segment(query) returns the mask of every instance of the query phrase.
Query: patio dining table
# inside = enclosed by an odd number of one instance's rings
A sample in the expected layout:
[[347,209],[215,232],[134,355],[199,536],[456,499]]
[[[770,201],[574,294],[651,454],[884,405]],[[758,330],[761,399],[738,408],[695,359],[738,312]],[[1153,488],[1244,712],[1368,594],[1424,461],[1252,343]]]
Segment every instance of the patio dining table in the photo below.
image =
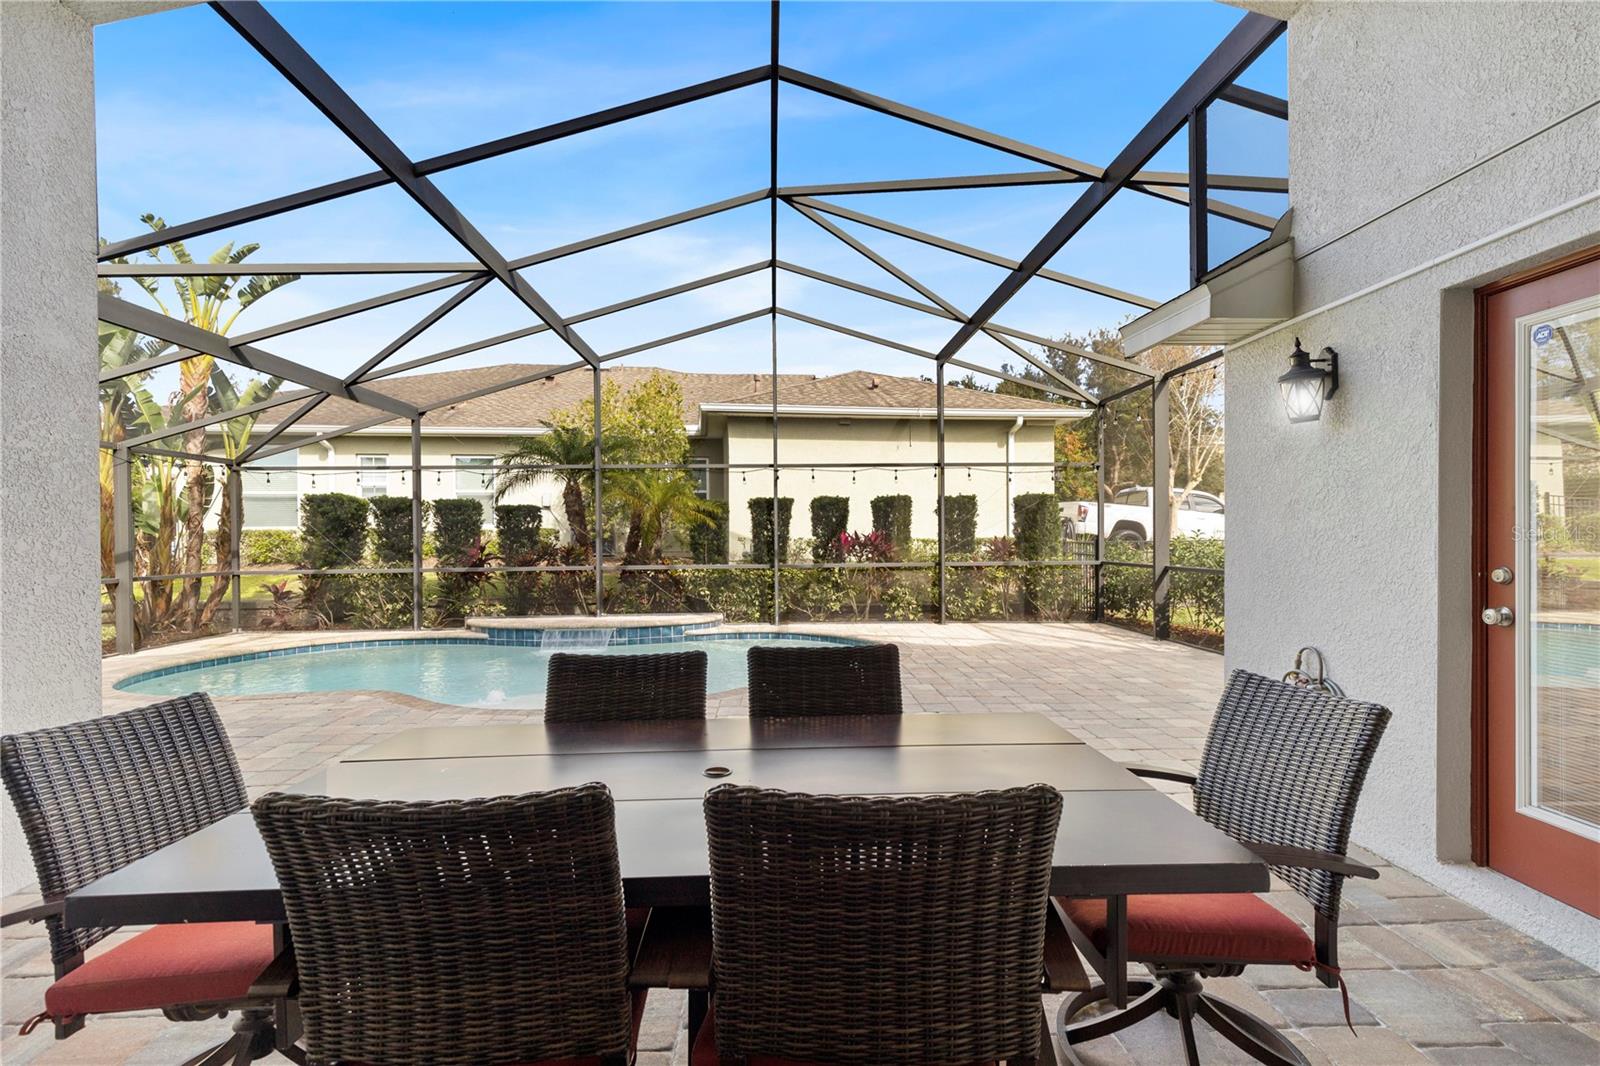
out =
[[[924,794],[1001,788],[1043,782],[1063,792],[1064,806],[1053,859],[1051,894],[1107,898],[1111,935],[1103,953],[1079,943],[1118,1006],[1126,1002],[1126,897],[1137,894],[1266,891],[1269,869],[1254,854],[1041,714],[991,713],[750,719],[554,725],[536,723],[408,729],[286,787],[282,791],[389,800],[468,799],[603,782],[613,792],[624,887],[629,906],[705,906],[710,896],[703,795],[724,782],[829,794]],[[274,872],[249,812],[243,810],[108,875],[66,897],[64,919],[72,927],[244,920],[283,924],[284,908]]]

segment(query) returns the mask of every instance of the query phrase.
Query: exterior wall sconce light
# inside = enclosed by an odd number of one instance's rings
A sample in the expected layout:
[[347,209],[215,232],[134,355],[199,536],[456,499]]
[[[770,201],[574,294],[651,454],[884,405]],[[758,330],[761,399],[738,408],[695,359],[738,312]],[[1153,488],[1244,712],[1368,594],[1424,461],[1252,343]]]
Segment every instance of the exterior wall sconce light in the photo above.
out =
[[1291,368],[1277,379],[1290,423],[1319,421],[1324,402],[1336,392],[1338,387],[1338,353],[1330,347],[1323,347],[1319,357],[1314,358],[1301,347],[1300,339],[1296,336],[1294,351],[1290,354]]

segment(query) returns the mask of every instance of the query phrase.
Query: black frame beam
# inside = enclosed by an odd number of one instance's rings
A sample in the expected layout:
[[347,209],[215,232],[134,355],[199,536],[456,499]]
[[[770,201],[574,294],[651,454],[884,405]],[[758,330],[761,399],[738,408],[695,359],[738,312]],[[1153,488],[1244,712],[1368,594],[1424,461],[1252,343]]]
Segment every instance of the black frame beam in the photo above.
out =
[[[758,67],[541,127],[471,147],[417,161],[414,168],[418,175],[428,175],[658,112],[765,81],[771,76],[767,67]],[[99,250],[98,260],[104,262],[176,241],[180,241],[390,184],[393,179],[389,173],[379,170],[293,193],[223,213],[169,227],[161,231],[108,244]]]
[[[1101,179],[1089,187],[981,305],[968,323],[961,325],[939,353],[940,360],[952,359],[997,312],[1062,249],[1172,136],[1196,110],[1205,106],[1253,62],[1285,29],[1285,23],[1252,12],[1246,14],[1199,67],[1118,154]],[[1191,212],[1200,206],[1191,202]]]
[[340,379],[246,344],[233,344],[225,337],[102,292],[98,298],[98,317],[103,321],[262,373],[277,377],[322,392],[340,396],[382,410],[408,417],[416,413],[411,406],[390,396],[359,384],[346,386]]
[[598,366],[598,355],[533,287],[517,273],[493,245],[416,166],[343,89],[256,0],[213,0],[212,8],[371,159],[469,253],[584,360]]

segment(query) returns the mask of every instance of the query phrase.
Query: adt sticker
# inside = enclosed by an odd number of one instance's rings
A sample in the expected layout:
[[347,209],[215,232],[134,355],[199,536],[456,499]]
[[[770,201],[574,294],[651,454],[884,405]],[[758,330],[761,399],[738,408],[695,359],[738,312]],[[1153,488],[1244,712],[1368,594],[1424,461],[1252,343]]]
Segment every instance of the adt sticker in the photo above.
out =
[[1553,327],[1548,324],[1543,324],[1535,328],[1532,335],[1533,343],[1537,345],[1543,345],[1549,342],[1553,334]]

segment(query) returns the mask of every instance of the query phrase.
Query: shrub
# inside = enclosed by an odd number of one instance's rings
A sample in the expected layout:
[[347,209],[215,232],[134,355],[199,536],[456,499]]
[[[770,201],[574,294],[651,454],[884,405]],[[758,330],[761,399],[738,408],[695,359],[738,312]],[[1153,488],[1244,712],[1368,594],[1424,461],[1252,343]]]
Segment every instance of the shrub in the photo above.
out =
[[[1053,493],[1028,493],[1019,495],[1014,500],[1014,526],[1016,550],[1019,557],[1025,560],[1059,559],[1062,549],[1063,528],[1059,501]],[[1022,586],[1025,610],[1037,617],[1055,618],[1061,615],[1061,602],[1068,575],[1059,572],[1059,567],[1025,567],[1022,577]]]
[[705,570],[685,572],[685,586],[692,601],[708,610],[722,613],[728,622],[768,622],[772,620],[773,586],[771,570],[738,570]]
[[[773,497],[754,497],[749,500],[752,530],[751,559],[755,563],[769,564],[774,561],[773,542],[774,534]],[[776,502],[777,559],[786,559],[791,525],[793,498],[781,497]]]
[[874,531],[884,534],[896,551],[909,547],[911,538],[912,497],[908,495],[886,495],[873,498],[871,508]]
[[[506,505],[495,507],[498,552],[506,566],[519,567],[536,565],[545,549],[541,543],[542,508],[535,505]],[[536,599],[539,575],[527,572],[505,574],[508,612],[514,615],[529,615]]]
[[944,533],[947,552],[969,553],[975,550],[976,538],[977,496],[970,494],[944,496]]
[[473,568],[474,572],[441,573],[437,575],[436,611],[438,623],[458,620],[472,613],[491,577],[481,570],[489,561],[482,539],[483,508],[480,501],[473,499],[441,499],[433,503],[433,512],[438,566],[442,568]]
[[[1102,610],[1107,617],[1127,622],[1146,622],[1153,610],[1152,573],[1148,566],[1105,565],[1102,572]],[[1109,564],[1145,561],[1142,548],[1117,541],[1108,541],[1105,546],[1105,558]]]
[[[358,496],[336,493],[305,495],[301,501],[302,560],[308,570],[323,570],[359,567],[363,560],[369,510],[366,500]],[[304,579],[303,604],[327,623],[341,622],[348,616],[353,585],[349,575],[310,575]]]
[[302,544],[298,533],[292,530],[273,529],[242,530],[240,540],[242,561],[244,565],[262,566],[277,565],[287,566],[300,562],[302,557]]
[[817,496],[811,502],[812,559],[817,562],[836,561],[842,558],[840,538],[848,530],[849,498],[841,496]]
[[1062,546],[1062,524],[1059,501],[1051,493],[1028,493],[1016,496],[1014,500],[1014,528],[1017,555],[1024,560],[1059,559]]
[[1584,551],[1600,552],[1600,511],[1569,516],[1566,520],[1565,525],[1574,545]]
[[[399,628],[413,624],[412,576],[407,572],[356,576],[351,581],[350,614],[362,628]],[[368,499],[372,520],[373,555],[378,566],[409,569],[412,563],[412,510],[410,497],[385,496]]]
[[689,528],[689,544],[692,557],[697,564],[724,563],[728,561],[728,507],[726,501],[706,501],[708,514],[711,519],[710,523],[696,523]]
[[381,496],[368,499],[372,516],[374,557],[379,565],[390,566],[402,565],[409,566],[412,562],[412,502],[409,497]]
[[472,547],[479,544],[482,531],[483,508],[480,500],[464,499],[440,499],[433,503],[434,528],[438,563],[442,566],[461,566]]

